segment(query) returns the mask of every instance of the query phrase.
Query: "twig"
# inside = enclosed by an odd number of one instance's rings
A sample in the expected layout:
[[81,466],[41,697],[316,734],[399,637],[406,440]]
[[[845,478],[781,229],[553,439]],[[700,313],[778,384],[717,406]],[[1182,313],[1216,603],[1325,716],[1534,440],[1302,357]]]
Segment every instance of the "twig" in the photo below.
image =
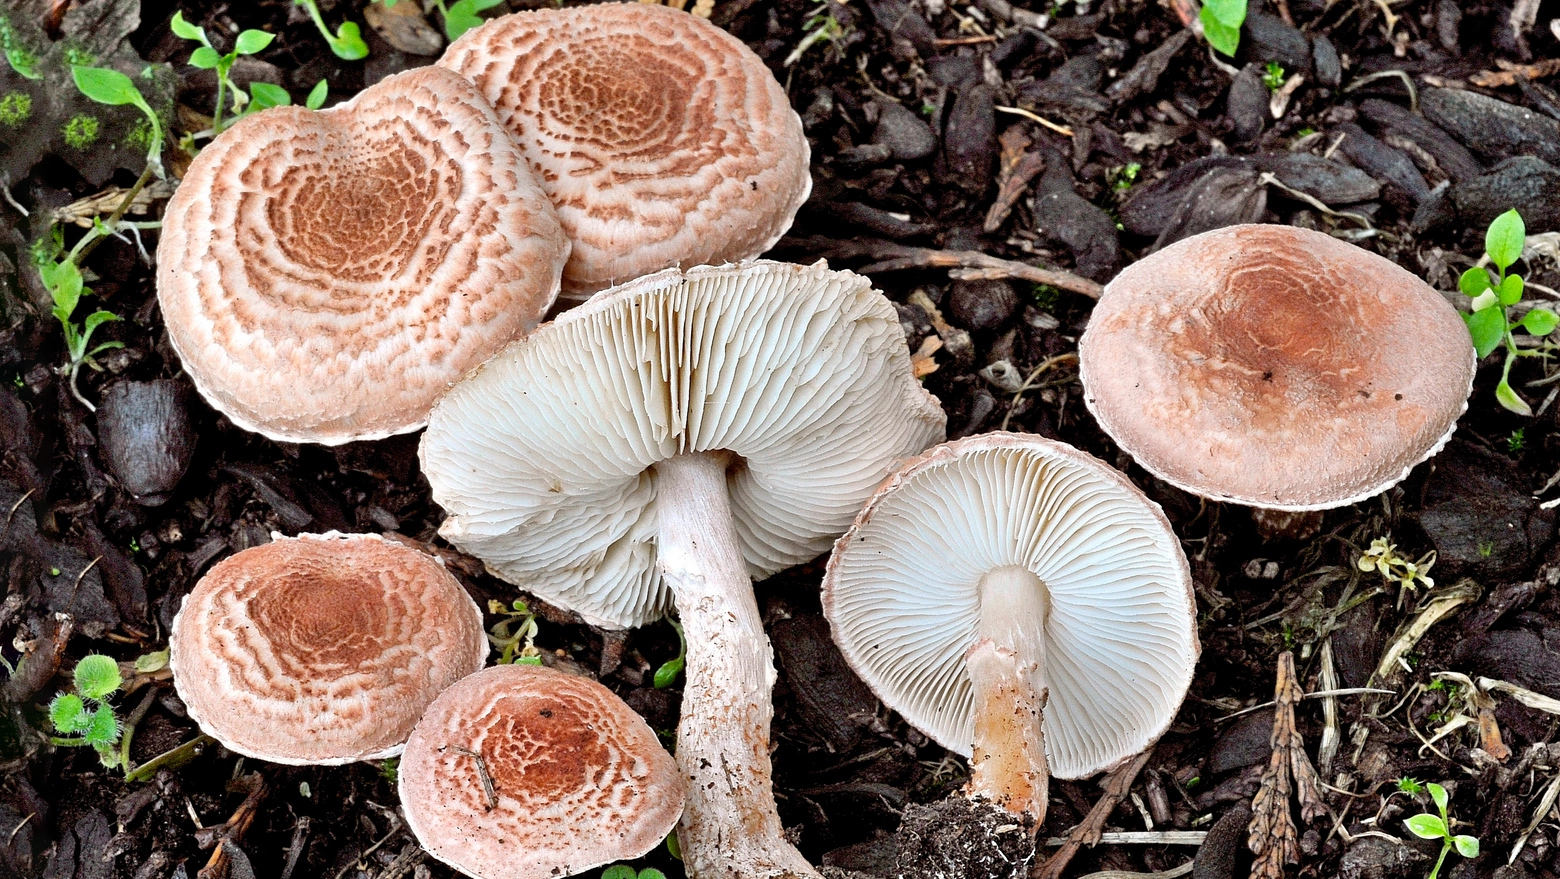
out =
[[460,754],[473,758],[476,764],[478,775],[487,803],[487,810],[490,811],[498,805],[498,801],[495,789],[482,755],[470,749],[456,745],[451,745],[447,748]]
[[283,871],[280,875],[280,879],[290,879],[304,850],[311,823],[311,817],[306,816],[299,816],[296,820]]
[[1017,278],[1047,285],[1097,299],[1104,289],[1099,283],[1062,270],[1040,268],[1022,262],[995,257],[977,251],[945,250],[907,246],[881,240],[859,239],[845,241],[810,237],[788,239],[790,244],[808,252],[839,260],[865,256],[877,257],[878,261],[855,271],[862,274],[920,268],[943,268],[972,270],[955,276],[962,279]]
[[1403,70],[1392,69],[1380,71],[1362,76],[1353,80],[1340,91],[1344,93],[1352,92],[1371,82],[1384,78],[1393,77],[1400,78],[1406,86],[1410,100],[1410,109],[1413,114],[1418,115],[1419,109],[1417,89],[1409,75]]
[[199,754],[202,748],[214,741],[209,735],[201,734],[187,742],[167,751],[140,765],[125,777],[126,783],[143,782],[150,779],[162,768],[176,768]]
[[[1117,845],[1139,844],[1144,845],[1177,845],[1200,846],[1205,842],[1208,831],[1186,831],[1172,830],[1170,831],[1116,831],[1099,833],[1097,841],[1092,844]],[[1042,843],[1047,847],[1067,846],[1072,840],[1074,836],[1046,838]],[[1031,872],[1031,879],[1035,879],[1037,872]]]
[[1073,129],[1069,126],[1057,123],[1047,119],[1031,111],[1018,107],[997,105],[993,108],[998,112],[1019,116],[1030,120],[1056,133],[1066,137],[1072,137],[1074,133]]
[[1256,858],[1251,875],[1256,879],[1282,879],[1285,864],[1299,863],[1298,833],[1289,811],[1290,794],[1296,795],[1301,805],[1303,819],[1308,822],[1327,813],[1322,802],[1315,771],[1305,753],[1301,736],[1295,722],[1295,707],[1304,695],[1297,677],[1292,652],[1286,650],[1278,658],[1275,689],[1276,714],[1270,739],[1272,754],[1253,802],[1247,844]]
[[[1110,842],[1148,842],[1142,837],[1155,837],[1152,841],[1175,845],[1165,837],[1177,831],[1158,831],[1106,834],[1102,832],[1106,820],[1129,791],[1135,779],[1149,761],[1153,751],[1150,747],[1107,776],[1100,798],[1081,823],[1072,830],[1065,839],[1047,840],[1045,844],[1062,846],[1059,850],[1031,869],[1030,879],[1059,879],[1079,849],[1086,845],[1091,846],[1106,841],[1105,836],[1113,837]],[[1191,844],[1202,844],[1200,838]]]
[[[1340,696],[1375,694],[1386,695],[1396,695],[1396,690],[1364,687],[1321,690],[1301,695],[1301,700],[1322,699]],[[1217,718],[1212,722],[1220,723],[1274,706],[1277,702],[1270,700]]]
[[1309,194],[1286,185],[1270,172],[1264,172],[1260,174],[1258,182],[1264,185],[1274,186],[1294,198],[1305,202],[1327,215],[1338,218],[1352,220],[1361,224],[1364,228],[1374,231],[1374,227],[1369,218],[1361,214],[1337,211]]
[[1182,865],[1169,870],[1151,873],[1111,870],[1097,872],[1078,877],[1078,879],[1177,879],[1192,872],[1196,861],[1190,861]]
[[1054,356],[1043,361],[1030,372],[1020,386],[1014,393],[1012,402],[1002,422],[1000,430],[1006,431],[1015,408],[1018,404],[1024,393],[1032,387],[1034,382],[1039,376],[1053,367],[1062,363],[1077,360],[1077,353],[1069,352]]
[[235,843],[241,840],[253,822],[261,801],[269,789],[263,777],[259,772],[254,772],[238,780],[237,784],[246,792],[245,798],[225,823],[218,828],[207,828],[219,832],[220,837],[212,854],[205,866],[198,872],[197,879],[220,879],[227,875],[230,856],[226,851],[229,839]]
[[[149,163],[135,183],[125,194],[118,207],[102,225],[109,230],[114,230],[153,175],[153,166]],[[71,258],[78,266],[99,246],[105,236],[98,236],[78,251],[73,251]]]

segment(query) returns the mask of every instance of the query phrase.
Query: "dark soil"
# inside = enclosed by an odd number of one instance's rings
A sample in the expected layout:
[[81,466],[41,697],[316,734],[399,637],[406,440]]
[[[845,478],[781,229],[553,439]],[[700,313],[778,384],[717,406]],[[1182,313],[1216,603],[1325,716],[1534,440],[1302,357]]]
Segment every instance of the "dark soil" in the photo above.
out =
[[[1408,838],[1401,819],[1432,807],[1407,779],[1445,784],[1459,831],[1479,836],[1485,853],[1469,863],[1453,855],[1445,876],[1560,875],[1560,829],[1541,797],[1560,771],[1557,716],[1495,689],[1484,707],[1511,754],[1501,759],[1475,722],[1429,738],[1480,707],[1439,672],[1488,677],[1560,699],[1560,554],[1553,546],[1560,449],[1548,362],[1523,362],[1511,378],[1540,414],[1520,419],[1494,403],[1499,365],[1485,364],[1452,445],[1381,498],[1328,512],[1314,537],[1263,540],[1244,509],[1207,504],[1151,479],[1100,432],[1081,403],[1075,368],[1064,357],[1015,393],[1039,364],[1074,351],[1092,300],[1051,286],[929,267],[932,251],[974,251],[1105,281],[1136,257],[1183,236],[1239,220],[1321,228],[1383,254],[1446,291],[1481,252],[1483,225],[1506,207],[1520,207],[1533,234],[1560,232],[1560,64],[1495,83],[1483,73],[1560,57],[1560,1],[1298,0],[1251,12],[1235,66],[1218,65],[1168,8],[1136,0],[1057,5],[1044,31],[1011,21],[1001,0],[971,6],[945,0],[719,0],[713,18],[752,45],[786,86],[813,142],[814,193],[776,257],[864,270],[898,303],[913,352],[935,333],[942,344],[926,384],[948,409],[950,438],[1006,426],[1066,440],[1121,468],[1165,508],[1193,563],[1204,654],[1189,699],[1106,829],[1209,830],[1194,877],[1246,876],[1245,815],[1270,751],[1270,701],[1278,653],[1293,649],[1305,690],[1382,686],[1396,695],[1341,695],[1330,743],[1321,700],[1301,703],[1297,719],[1332,815],[1299,826],[1295,876],[1422,876],[1437,847]],[[516,592],[437,540],[441,515],[416,467],[416,436],[335,448],[277,444],[235,428],[199,401],[166,340],[148,267],[132,241],[109,240],[87,260],[101,306],[126,318],[99,331],[125,345],[80,379],[95,416],[72,399],[55,368],[66,356],[28,253],[59,209],[112,183],[128,187],[140,168],[0,120],[0,169],[15,205],[0,205],[0,557],[7,594],[0,613],[5,659],[21,665],[0,689],[0,875],[156,879],[199,872],[235,811],[253,813],[246,832],[223,843],[227,875],[271,877],[449,875],[423,857],[397,817],[392,767],[290,768],[242,760],[216,746],[145,783],[127,783],[88,750],[49,746],[43,709],[80,655],[102,651],[126,661],[161,649],[180,601],[211,562],[282,532],[391,531],[442,556],[482,604]],[[816,863],[881,876],[897,874],[900,817],[959,788],[966,768],[881,706],[837,654],[818,608],[819,560],[757,586],[780,665],[774,732],[777,799],[802,851]],[[336,61],[302,11],[286,0],[7,0],[8,15],[128,63],[170,63],[167,95],[187,131],[213,103],[213,80],[186,65],[192,46],[168,30],[176,6],[223,43],[241,28],[269,29],[278,39],[236,75],[286,86],[298,100],[323,76],[335,102],[391,73],[431,60],[397,51],[365,26],[372,53],[365,62]],[[661,731],[675,728],[679,694],[649,681],[678,646],[670,626],[607,634],[545,609],[539,640],[548,661],[600,676]],[[145,676],[121,704],[139,713],[131,759],[144,762],[197,734],[164,675]],[[1436,549],[1436,590],[1405,595],[1354,564],[1373,538],[1389,536],[1410,560]],[[1170,870],[1199,851],[1183,845],[1104,845],[1081,851],[1068,872]],[[1066,834],[1095,803],[1098,787],[1056,781],[1042,839]],[[1454,593],[1466,599],[1413,643],[1383,678],[1372,672],[1420,607]],[[1521,269],[1540,299],[1560,288],[1553,238]],[[1276,120],[1261,76],[1269,62],[1306,77]],[[29,88],[52,114],[75,112],[0,66],[0,97]],[[327,21],[363,20],[362,0],[328,6]],[[791,67],[782,63],[808,32],[829,28]],[[676,878],[682,871],[663,849],[645,860]],[[1530,823],[1538,823],[1510,868],[1506,860]]]

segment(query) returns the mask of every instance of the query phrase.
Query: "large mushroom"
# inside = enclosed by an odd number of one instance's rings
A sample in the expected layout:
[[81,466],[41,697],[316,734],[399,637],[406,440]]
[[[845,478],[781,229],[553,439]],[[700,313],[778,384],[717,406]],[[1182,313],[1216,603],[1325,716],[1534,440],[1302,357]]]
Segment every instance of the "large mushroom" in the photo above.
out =
[[527,11],[496,18],[458,39],[438,63],[474,81],[521,143],[575,248],[564,271],[564,296],[575,298],[668,267],[735,262],[764,253],[789,227],[811,188],[808,141],[783,89],[759,57],[732,35],[703,19],[659,4],[629,3]]
[[280,106],[241,120],[200,152],[169,204],[158,249],[158,294],[171,342],[201,395],[238,425],[278,440],[335,444],[415,430],[447,387],[512,339],[533,328],[553,302],[569,247],[555,214],[512,138],[470,82],[440,67],[393,75],[329,111]]
[[1187,238],[1138,261],[1107,285],[1078,347],[1085,403],[1105,431],[1147,471],[1174,486],[1206,498],[1277,511],[1315,511],[1354,503],[1384,491],[1445,445],[1467,404],[1476,362],[1468,331],[1453,306],[1420,279],[1382,257],[1322,233],[1285,226],[1240,224]]
[[426,850],[461,873],[480,879],[548,879],[643,855],[661,843],[683,813],[686,788],[677,766],[646,722],[610,690],[596,682],[551,669],[521,665],[498,665],[473,674],[445,690],[430,706],[409,737],[397,776],[406,822]]
[[1151,744],[1167,729],[1188,689],[1199,650],[1189,566],[1163,512],[1118,472],[1070,446],[1031,435],[995,433],[947,443],[908,463],[881,486],[834,548],[823,584],[823,607],[844,657],[886,704],[938,743],[971,759],[969,794],[1043,823],[1048,777],[1079,778],[1110,768]]
[[772,795],[768,735],[773,664],[750,581],[822,553],[896,463],[941,438],[945,418],[935,400],[916,383],[896,311],[864,278],[824,267],[761,262],[732,267],[664,271],[605,292],[507,349],[454,388],[433,411],[420,455],[435,498],[450,514],[440,532],[503,577],[601,626],[637,626],[677,609],[688,638],[687,676],[676,754],[690,785],[690,805],[678,832],[690,873],[698,877],[814,876],[809,865],[784,838]]
[[236,753],[285,764],[336,764],[398,755],[422,712],[447,686],[482,667],[489,649],[479,609],[460,584],[432,557],[376,535],[346,535],[335,533],[284,538],[242,551],[215,565],[186,597],[170,631],[170,664],[178,693],[202,730]]

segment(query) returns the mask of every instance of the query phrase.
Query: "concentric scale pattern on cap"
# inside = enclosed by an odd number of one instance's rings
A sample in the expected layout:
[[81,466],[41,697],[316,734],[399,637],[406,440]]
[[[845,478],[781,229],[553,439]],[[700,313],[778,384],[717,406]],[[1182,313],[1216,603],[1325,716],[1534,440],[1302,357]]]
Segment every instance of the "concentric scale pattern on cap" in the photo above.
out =
[[[594,681],[541,667],[500,664],[464,679],[447,690],[429,708],[411,736],[399,766],[399,789],[408,824],[430,854],[468,875],[496,879],[540,879],[574,874],[600,865],[641,856],[661,842],[682,814],[686,791],[681,774],[646,722],[609,690]],[[493,801],[481,781],[484,771],[492,789]]]
[[945,747],[969,757],[974,736],[974,694],[963,657],[978,635],[979,583],[987,572],[1003,566],[1020,566],[1036,574],[1048,592],[1044,669],[1051,695],[1044,711],[1045,740],[1052,772],[1069,779],[1098,772],[1141,750],[1167,729],[1187,690],[1199,650],[1190,571],[1164,513],[1121,474],[1071,446],[1034,436],[997,433],[972,437],[937,447],[909,463],[884,484],[837,543],[823,585],[824,610],[847,661],[888,705]]
[[202,395],[237,424],[276,439],[331,443],[378,438],[420,427],[439,393],[511,339],[533,328],[555,297],[568,247],[557,218],[512,138],[470,83],[444,69],[430,68],[392,76],[339,106],[319,113],[292,106],[272,109],[242,120],[201,151],[170,203],[158,252],[158,292],[173,344]]
[[1360,501],[1387,488],[1444,445],[1465,407],[1476,364],[1469,335],[1453,307],[1420,279],[1380,256],[1322,233],[1282,226],[1245,225],[1219,229],[1178,242],[1130,266],[1107,286],[1080,343],[1080,369],[1086,404],[1104,429],[1141,465],[1159,478],[1202,496],[1260,507],[1291,510],[1323,509]]
[[261,759],[287,764],[335,764],[398,754],[424,708],[447,686],[482,667],[489,649],[478,608],[458,582],[429,555],[374,535],[329,534],[280,539],[239,553],[212,567],[186,599],[171,631],[171,661],[176,687],[192,718],[231,750]]
[[517,135],[575,246],[564,276],[565,292],[587,293],[667,267],[735,262],[764,252],[785,232],[810,190],[807,140],[783,90],[761,60],[736,38],[704,20],[664,6],[635,3],[523,12],[496,19],[458,39],[439,63],[474,80]]

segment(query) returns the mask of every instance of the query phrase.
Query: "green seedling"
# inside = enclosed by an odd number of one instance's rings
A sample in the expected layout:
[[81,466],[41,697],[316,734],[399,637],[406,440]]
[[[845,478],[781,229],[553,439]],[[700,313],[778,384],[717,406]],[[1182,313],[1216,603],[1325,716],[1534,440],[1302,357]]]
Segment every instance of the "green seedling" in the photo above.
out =
[[1437,560],[1434,550],[1412,562],[1398,554],[1396,546],[1383,537],[1373,539],[1371,545],[1358,559],[1357,566],[1361,571],[1378,573],[1390,583],[1394,583],[1400,587],[1400,594],[1413,591],[1419,586],[1432,589],[1435,581],[1427,575]]
[[[240,118],[246,111],[246,105],[250,105],[250,95],[234,85],[230,77],[231,70],[239,57],[257,54],[272,43],[274,35],[263,31],[251,29],[242,31],[236,37],[232,51],[223,54],[214,47],[203,28],[190,23],[183,18],[182,11],[176,11],[169,25],[175,35],[200,44],[190,56],[189,63],[196,68],[214,70],[217,78],[217,92],[212,126],[213,134],[219,134],[226,127],[223,120],[227,93],[231,92],[234,119]],[[267,84],[268,89],[287,93],[279,87]]]
[[[469,30],[479,26],[485,22],[479,13],[500,4],[504,0],[457,0],[447,6],[444,0],[433,0],[443,19],[447,38],[452,43]],[[380,0],[386,8],[393,8],[399,0]]]
[[78,90],[84,95],[95,102],[111,106],[132,105],[143,113],[151,127],[146,159],[148,171],[161,178],[166,177],[161,160],[163,133],[162,122],[130,77],[116,70],[82,66],[72,66],[72,75]]
[[61,368],[73,396],[92,412],[96,408],[81,395],[77,385],[80,367],[86,365],[98,372],[101,368],[94,358],[104,352],[123,347],[123,342],[111,341],[93,345],[92,338],[98,327],[105,323],[122,320],[117,314],[100,309],[90,313],[80,325],[76,323],[74,315],[82,296],[90,294],[78,265],[79,256],[86,243],[107,234],[96,220],[93,228],[71,252],[63,254],[63,233],[59,227],[54,227],[53,234],[34,247],[33,254],[40,278],[51,297],[53,305],[52,313],[60,324],[65,338],[67,362]]
[[1404,823],[1410,831],[1421,838],[1442,840],[1442,849],[1427,879],[1436,879],[1447,855],[1454,847],[1460,855],[1470,859],[1478,856],[1480,848],[1479,839],[1470,835],[1453,835],[1450,829],[1452,825],[1447,813],[1448,795],[1441,785],[1434,783],[1425,784],[1440,816],[1423,813],[1408,818]]
[[52,744],[64,747],[93,747],[105,767],[113,768],[120,765],[121,755],[117,748],[124,727],[107,699],[118,691],[123,683],[117,662],[110,657],[99,654],[89,654],[78,663],[73,673],[74,693],[60,693],[49,703],[49,719],[58,735],[50,738]]
[[1521,302],[1525,290],[1522,277],[1506,271],[1521,257],[1525,242],[1525,224],[1520,214],[1513,209],[1497,217],[1490,225],[1486,234],[1486,255],[1498,271],[1493,274],[1484,267],[1476,266],[1463,273],[1459,280],[1459,288],[1472,299],[1471,312],[1464,317],[1477,354],[1480,360],[1504,345],[1506,352],[1501,378],[1496,388],[1496,398],[1505,409],[1520,415],[1532,416],[1531,407],[1509,385],[1509,373],[1516,358],[1520,356],[1544,356],[1552,347],[1546,342],[1531,346],[1520,346],[1513,333],[1519,329],[1532,338],[1539,339],[1548,335],[1560,324],[1560,317],[1550,308],[1534,307],[1517,322],[1510,321],[1508,310]]
[[334,54],[344,60],[361,60],[369,54],[368,48],[362,37],[359,25],[351,21],[344,21],[333,35],[325,23],[315,0],[294,0],[295,4],[304,7]]
[[492,647],[501,652],[496,664],[510,664],[541,665],[540,650],[533,644],[539,629],[535,616],[524,600],[515,599],[507,610],[503,603],[495,600],[489,601],[488,609],[490,613],[501,615],[503,619],[489,629],[488,639]]
[[1397,780],[1396,786],[1398,791],[1411,795],[1416,795],[1423,792],[1425,788],[1423,784],[1412,776],[1403,776]]
[[1109,169],[1106,174],[1106,180],[1111,190],[1119,196],[1129,191],[1135,184],[1142,167],[1139,162],[1133,162]]
[[1510,432],[1506,440],[1507,451],[1513,454],[1517,454],[1523,451],[1526,447],[1525,428],[1517,428]]
[[37,54],[26,48],[8,18],[0,14],[0,52],[3,52],[7,62],[14,72],[27,79],[34,80],[42,79],[42,74],[35,69],[38,62]]
[[1205,0],[1199,13],[1199,19],[1203,26],[1204,35],[1210,45],[1216,50],[1232,58],[1238,49],[1241,27],[1247,15],[1247,0]]
[[1262,81],[1265,87],[1271,92],[1276,92],[1284,85],[1286,72],[1282,65],[1274,61],[1268,61],[1265,66]]
[[783,66],[789,67],[796,63],[812,46],[824,41],[837,45],[846,33],[828,9],[828,4],[822,4],[810,12],[802,27],[807,32],[783,62]]
[[653,676],[653,686],[658,689],[664,689],[674,685],[685,667],[687,645],[683,629],[679,623],[668,618],[667,622],[674,628],[679,640],[679,652],[677,656],[658,667]]
[[649,867],[637,871],[632,867],[625,864],[617,864],[605,868],[601,874],[600,879],[666,879],[665,874],[657,868]]

